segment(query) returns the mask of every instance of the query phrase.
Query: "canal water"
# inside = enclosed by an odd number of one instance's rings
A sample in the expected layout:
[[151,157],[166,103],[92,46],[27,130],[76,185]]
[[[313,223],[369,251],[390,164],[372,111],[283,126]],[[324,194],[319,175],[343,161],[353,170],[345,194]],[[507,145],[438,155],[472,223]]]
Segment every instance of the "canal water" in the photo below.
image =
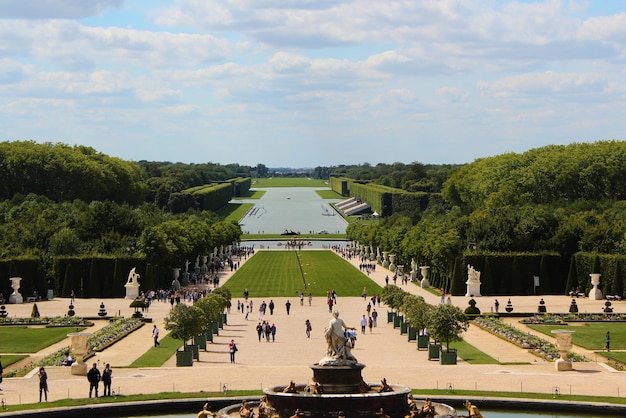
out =
[[347,222],[328,204],[341,201],[341,199],[323,199],[315,192],[316,188],[264,188],[265,193],[261,199],[246,199],[233,201],[233,203],[250,203],[255,205],[240,222],[243,231],[247,234],[280,234],[286,231],[300,232],[309,234],[321,232],[332,233],[345,233]]

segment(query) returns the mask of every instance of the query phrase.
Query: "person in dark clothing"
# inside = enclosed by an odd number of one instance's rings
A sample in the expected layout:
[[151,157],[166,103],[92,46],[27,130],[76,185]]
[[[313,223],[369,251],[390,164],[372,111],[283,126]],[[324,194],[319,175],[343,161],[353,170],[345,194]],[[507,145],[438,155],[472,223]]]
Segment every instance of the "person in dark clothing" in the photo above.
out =
[[101,379],[101,374],[95,362],[92,367],[89,371],[87,375],[88,380],[90,384],[89,395],[90,399],[92,396],[92,392],[95,388],[95,397],[98,397],[98,393],[99,383]]
[[104,389],[103,390],[103,396],[111,396],[112,373],[112,369],[110,368],[110,364],[107,363],[102,373],[102,380]]
[[289,315],[290,311],[291,304],[289,300],[285,303],[287,315]]

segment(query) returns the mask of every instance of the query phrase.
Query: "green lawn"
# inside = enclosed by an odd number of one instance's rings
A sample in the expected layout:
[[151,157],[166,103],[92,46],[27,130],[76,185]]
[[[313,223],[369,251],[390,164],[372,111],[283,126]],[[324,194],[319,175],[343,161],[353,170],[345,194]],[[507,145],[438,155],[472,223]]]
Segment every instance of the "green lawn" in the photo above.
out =
[[574,330],[573,339],[573,344],[589,350],[602,350],[605,346],[605,335],[608,330],[611,334],[611,349],[620,350],[626,350],[626,323],[618,322],[590,322],[580,325],[529,325],[532,329],[550,336],[554,337],[551,331],[557,329],[563,329]]
[[237,222],[239,222],[254,205],[250,203],[229,203],[215,212],[226,221],[231,220]]
[[25,355],[19,355],[5,354],[1,356],[1,360],[3,368],[18,362],[19,361],[29,356]]
[[160,367],[169,359],[174,355],[178,348],[183,347],[183,340],[175,339],[168,335],[159,340],[160,346],[151,348],[131,364],[130,367]]
[[19,326],[4,326],[0,328],[0,352],[9,353],[34,353],[66,338],[68,333],[77,332],[84,330],[84,328],[53,327],[49,328],[41,327],[34,327],[30,328]]
[[450,343],[450,348],[457,349],[458,357],[459,357],[471,364],[500,364],[500,362],[492,357],[483,352],[479,350],[475,347],[468,343],[464,341],[454,342]]
[[329,182],[325,180],[304,178],[278,177],[271,178],[256,178],[252,179],[252,188],[286,187],[330,187]]
[[311,293],[315,296],[325,296],[328,289],[334,289],[339,297],[348,296],[361,296],[363,286],[367,288],[370,295],[381,293],[381,287],[361,273],[348,262],[330,251],[260,251],[247,261],[223,286],[230,289],[234,297],[238,297],[243,294],[243,289],[248,288],[251,297],[284,297],[297,296],[300,292]]
[[323,199],[340,199],[344,198],[342,195],[332,190],[328,190],[326,189],[324,190],[316,190],[315,192]]

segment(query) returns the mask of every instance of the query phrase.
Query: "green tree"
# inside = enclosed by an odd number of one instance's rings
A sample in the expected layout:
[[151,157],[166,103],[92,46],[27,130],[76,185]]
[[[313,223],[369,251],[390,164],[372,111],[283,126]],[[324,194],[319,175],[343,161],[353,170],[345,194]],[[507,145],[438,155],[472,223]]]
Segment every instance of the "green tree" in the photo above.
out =
[[447,304],[440,304],[435,307],[430,318],[428,326],[429,334],[437,341],[445,342],[446,347],[446,351],[449,351],[449,343],[462,340],[461,334],[467,330],[469,326],[469,322],[467,317],[461,309],[455,306]]

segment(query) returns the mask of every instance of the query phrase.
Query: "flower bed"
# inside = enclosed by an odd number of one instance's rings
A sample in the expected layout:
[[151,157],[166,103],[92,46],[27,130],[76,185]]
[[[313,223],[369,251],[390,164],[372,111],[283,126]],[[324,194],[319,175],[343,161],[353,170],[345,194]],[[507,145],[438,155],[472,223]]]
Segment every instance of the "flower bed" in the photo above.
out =
[[[474,320],[474,324],[501,338],[502,338],[522,348],[527,349],[534,354],[549,361],[554,361],[560,357],[559,351],[554,344],[532,334],[523,332],[514,327],[507,324],[493,317],[481,317]],[[586,357],[572,352],[568,352],[568,360],[575,362],[584,362],[589,361]]]
[[537,315],[521,320],[522,323],[539,325],[544,324],[548,325],[563,324],[570,322],[622,322],[626,321],[626,314],[618,313],[595,314],[585,313],[570,313],[566,314],[549,314]]
[[41,317],[37,318],[29,317],[14,317],[0,318],[0,326],[17,325],[45,325],[48,327],[81,327],[94,326],[93,322],[77,317],[63,316],[65,317]]

